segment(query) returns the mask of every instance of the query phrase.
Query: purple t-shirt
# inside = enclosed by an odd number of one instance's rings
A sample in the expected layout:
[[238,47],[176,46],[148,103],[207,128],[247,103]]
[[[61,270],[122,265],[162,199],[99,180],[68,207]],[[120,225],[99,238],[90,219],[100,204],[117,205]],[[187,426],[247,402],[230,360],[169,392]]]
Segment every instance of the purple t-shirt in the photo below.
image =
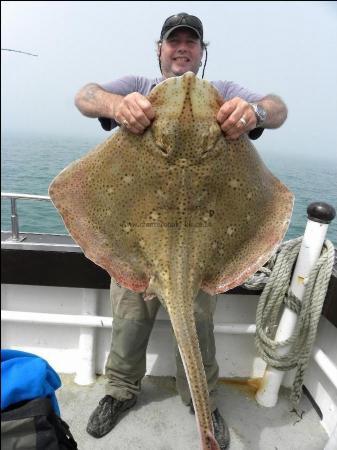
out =
[[[103,89],[114,94],[125,96],[133,92],[138,92],[146,97],[155,86],[164,80],[164,77],[151,79],[144,77],[130,75],[107,83],[99,84]],[[219,92],[226,101],[235,97],[239,97],[249,102],[256,102],[261,100],[265,96],[253,92],[231,81],[223,81],[219,80],[210,82]],[[105,130],[109,131],[119,125],[114,119],[99,118],[100,123]],[[249,136],[253,139],[259,137],[263,131],[259,132],[257,137],[253,136]]]

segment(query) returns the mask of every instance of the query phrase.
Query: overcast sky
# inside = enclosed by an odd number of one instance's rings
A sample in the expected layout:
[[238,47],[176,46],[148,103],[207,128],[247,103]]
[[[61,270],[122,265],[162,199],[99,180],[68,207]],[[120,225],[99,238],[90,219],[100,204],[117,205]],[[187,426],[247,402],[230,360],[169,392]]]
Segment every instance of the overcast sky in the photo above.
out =
[[263,94],[274,93],[285,99],[289,109],[288,121],[280,129],[266,132],[258,144],[264,149],[271,147],[278,153],[325,158],[337,158],[337,2],[211,2],[177,2],[171,1],[149,2],[55,2],[51,1],[17,2],[1,2],[2,16],[2,47],[38,54],[38,58],[7,51],[1,51],[2,69],[2,128],[6,131],[29,131],[62,135],[107,137],[107,133],[101,130],[96,120],[83,117],[74,106],[73,99],[77,90],[88,82],[105,82],[127,74],[138,74],[151,77],[160,75],[154,46],[163,22],[167,16],[184,11],[198,16],[204,23],[204,39],[210,43],[205,78],[209,80],[232,80],[252,90]]

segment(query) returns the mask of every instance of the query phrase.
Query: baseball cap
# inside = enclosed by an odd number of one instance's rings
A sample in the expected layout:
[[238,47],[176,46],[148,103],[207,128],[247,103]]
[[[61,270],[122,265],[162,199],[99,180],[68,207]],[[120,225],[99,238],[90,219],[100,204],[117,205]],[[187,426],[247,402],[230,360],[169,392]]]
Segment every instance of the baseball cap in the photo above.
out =
[[171,32],[178,28],[190,28],[196,33],[202,43],[203,41],[203,27],[202,23],[198,17],[184,13],[180,13],[171,16],[166,19],[163,25],[161,32],[160,39],[162,40],[167,39]]

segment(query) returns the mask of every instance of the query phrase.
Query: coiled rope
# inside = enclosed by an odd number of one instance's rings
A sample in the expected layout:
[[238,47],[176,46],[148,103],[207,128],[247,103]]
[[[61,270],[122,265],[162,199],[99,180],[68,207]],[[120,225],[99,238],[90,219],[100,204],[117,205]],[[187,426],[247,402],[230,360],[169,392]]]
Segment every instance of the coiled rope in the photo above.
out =
[[[290,399],[294,405],[298,404],[301,396],[304,373],[307,367],[317,331],[318,324],[332,271],[334,262],[334,246],[329,240],[325,241],[319,258],[312,270],[307,281],[304,295],[301,302],[290,290],[289,286],[293,269],[301,246],[302,237],[284,243],[279,249],[278,253],[259,271],[245,283],[244,287],[251,289],[260,289],[265,286],[258,302],[256,317],[256,328],[255,343],[258,353],[268,365],[282,371],[287,371],[296,367],[295,378],[291,390]],[[283,341],[277,342],[274,339],[284,304],[298,315],[294,331],[291,337]],[[284,355],[279,355],[279,348],[290,346],[289,351]]]

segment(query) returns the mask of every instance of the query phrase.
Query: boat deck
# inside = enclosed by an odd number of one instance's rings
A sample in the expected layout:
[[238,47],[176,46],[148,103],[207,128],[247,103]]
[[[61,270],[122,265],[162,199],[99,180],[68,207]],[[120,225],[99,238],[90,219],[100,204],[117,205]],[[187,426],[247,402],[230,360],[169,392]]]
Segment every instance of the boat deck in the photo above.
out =
[[[191,450],[200,449],[195,417],[181,401],[176,391],[173,377],[146,376],[143,381],[141,394],[135,407],[128,411],[112,431],[101,439],[95,439],[86,433],[85,429],[90,414],[104,395],[104,376],[98,377],[95,383],[89,386],[78,386],[73,381],[73,377],[69,375],[62,375],[63,385],[57,392],[62,417],[69,425],[72,433],[78,444],[79,450]],[[288,391],[282,388],[277,406],[273,408],[265,408],[257,404],[254,398],[255,387],[246,383],[238,383],[228,380],[220,380],[218,384],[218,407],[230,428],[231,438],[230,450],[323,450],[328,438],[326,433],[321,425],[319,416],[305,395],[301,399],[300,408],[304,411],[301,418],[294,412],[288,399]]]

